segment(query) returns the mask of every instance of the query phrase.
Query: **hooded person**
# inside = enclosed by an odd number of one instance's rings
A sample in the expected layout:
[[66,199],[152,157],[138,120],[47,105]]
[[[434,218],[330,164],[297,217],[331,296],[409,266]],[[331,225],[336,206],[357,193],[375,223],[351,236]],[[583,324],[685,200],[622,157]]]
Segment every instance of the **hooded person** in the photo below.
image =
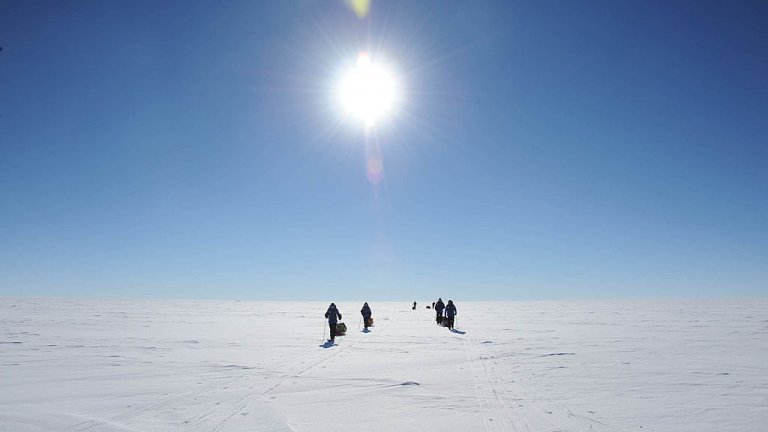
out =
[[372,313],[370,308],[367,302],[365,302],[360,312],[363,318],[364,323],[364,327],[367,331],[368,328],[371,324],[371,319]]
[[328,322],[330,329],[330,337],[329,341],[332,342],[334,341],[337,332],[336,327],[338,320],[342,320],[342,316],[336,307],[335,303],[331,303],[328,309],[325,314],[325,316],[328,320]]
[[453,330],[454,326],[454,321],[456,314],[457,316],[457,311],[456,307],[452,301],[453,300],[449,300],[447,305],[445,308],[445,312],[446,316],[448,319],[448,328]]
[[435,303],[434,307],[436,314],[436,322],[439,326],[440,325],[442,320],[443,314],[444,308],[445,310],[445,305],[440,297],[436,303]]

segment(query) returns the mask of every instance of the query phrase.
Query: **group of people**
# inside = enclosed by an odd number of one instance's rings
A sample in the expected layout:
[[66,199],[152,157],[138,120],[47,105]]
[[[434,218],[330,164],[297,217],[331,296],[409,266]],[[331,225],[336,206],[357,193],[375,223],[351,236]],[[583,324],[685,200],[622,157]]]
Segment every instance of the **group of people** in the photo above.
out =
[[[447,327],[452,330],[454,329],[455,316],[457,315],[457,310],[452,300],[448,301],[446,306],[440,297],[437,302],[433,302],[432,306],[436,313],[436,321],[438,325],[442,324],[445,318]],[[329,342],[333,343],[338,332],[337,327],[338,322],[342,319],[342,315],[337,308],[335,303],[331,303],[325,314],[325,318],[327,318],[330,329],[330,337]],[[360,311],[365,331],[373,324],[372,311],[366,301]],[[416,310],[416,302],[414,302],[412,309]]]
[[[337,327],[338,321],[342,319],[342,315],[338,310],[335,303],[331,303],[325,314],[325,318],[327,318],[330,329],[330,337],[329,342],[334,342],[337,334]],[[361,312],[363,322],[365,331],[373,324],[372,316],[372,312],[367,302],[365,302],[360,312]]]
[[440,297],[437,302],[433,302],[432,306],[436,313],[436,321],[437,325],[441,325],[445,319],[447,322],[447,327],[452,330],[454,329],[455,316],[457,315],[457,310],[452,300],[450,300],[445,305]]

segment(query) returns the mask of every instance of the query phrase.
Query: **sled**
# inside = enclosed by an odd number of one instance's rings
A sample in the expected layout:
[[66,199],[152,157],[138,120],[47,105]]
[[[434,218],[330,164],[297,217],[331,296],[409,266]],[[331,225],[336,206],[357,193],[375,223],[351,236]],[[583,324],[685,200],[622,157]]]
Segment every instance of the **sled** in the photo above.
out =
[[336,335],[339,336],[344,336],[347,330],[347,326],[343,323],[337,323],[336,326]]

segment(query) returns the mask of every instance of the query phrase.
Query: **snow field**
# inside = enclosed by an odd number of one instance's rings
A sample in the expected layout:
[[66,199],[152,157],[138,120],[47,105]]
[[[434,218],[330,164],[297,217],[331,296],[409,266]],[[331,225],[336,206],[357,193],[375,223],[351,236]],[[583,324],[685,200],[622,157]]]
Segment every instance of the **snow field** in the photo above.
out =
[[398,431],[447,430],[486,431],[763,431],[768,423],[768,301],[460,302],[455,332],[435,325],[433,311],[424,309],[425,299],[414,312],[410,303],[370,303],[376,324],[369,333],[362,332],[359,312],[362,302],[336,302],[350,330],[330,348],[323,341],[325,302],[116,301],[0,298],[0,431],[334,431],[343,430]]

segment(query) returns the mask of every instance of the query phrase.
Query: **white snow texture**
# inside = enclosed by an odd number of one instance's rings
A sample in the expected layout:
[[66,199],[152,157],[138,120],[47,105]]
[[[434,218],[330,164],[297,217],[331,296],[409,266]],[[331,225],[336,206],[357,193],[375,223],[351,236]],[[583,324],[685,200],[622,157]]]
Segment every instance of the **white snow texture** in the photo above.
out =
[[437,326],[425,299],[414,312],[410,303],[370,303],[376,325],[367,334],[360,329],[360,302],[336,302],[350,330],[332,346],[323,343],[328,334],[323,315],[329,303],[307,302],[122,301],[0,298],[0,432],[64,431],[119,432],[136,431],[538,431],[608,431],[743,432],[768,430],[768,301],[457,302],[456,332]]

